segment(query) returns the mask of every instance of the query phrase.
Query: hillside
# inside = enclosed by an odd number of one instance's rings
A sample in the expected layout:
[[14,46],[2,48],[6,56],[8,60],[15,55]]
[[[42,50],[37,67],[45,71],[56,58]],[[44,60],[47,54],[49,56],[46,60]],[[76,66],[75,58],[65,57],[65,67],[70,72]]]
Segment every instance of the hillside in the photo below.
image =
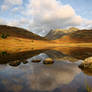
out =
[[46,39],[35,34],[24,29],[15,27],[12,27],[4,25],[0,25],[0,35],[5,34],[3,35],[8,35],[8,37],[13,37],[24,38],[28,39],[41,40],[46,40]]
[[55,40],[62,37],[62,36],[67,35],[71,33],[75,32],[79,30],[80,29],[72,27],[68,29],[60,29],[52,30],[44,37],[47,39],[51,40]]
[[92,43],[92,30],[80,30],[73,32],[64,36],[60,38],[55,40],[56,43]]
[[[90,30],[81,30],[75,31],[73,30],[69,33],[70,32],[66,32],[69,34],[66,34],[67,35],[61,37],[61,33],[60,36],[58,31],[58,33],[55,37],[58,39],[54,40],[49,40],[44,37],[41,37],[33,33],[23,29],[14,27],[7,26],[3,25],[4,26],[0,26],[0,53],[4,52],[17,53],[26,51],[35,50],[43,49],[53,47],[60,46],[65,47],[63,46],[70,47],[79,47],[77,46],[86,47],[92,47],[92,31]],[[49,37],[53,38],[50,36],[49,36]],[[59,36],[59,38],[56,37]]]
[[50,46],[53,46],[53,42],[51,41],[46,40],[44,37],[41,37],[31,32],[21,28],[14,27],[2,25],[0,25],[0,53],[4,52],[17,53],[25,51],[36,50],[46,48]]
[[[61,37],[62,32],[60,30],[61,34],[59,34],[59,30],[57,34],[57,31],[55,37],[59,39],[53,40],[47,40],[46,38],[42,37],[39,36],[33,33],[23,29],[14,27],[6,26],[0,26],[0,63],[7,62],[5,61],[19,60],[28,58],[34,55],[36,55],[53,47],[57,47],[56,48],[51,50],[55,50],[62,51],[59,53],[58,53],[55,51],[49,51],[49,54],[47,52],[48,56],[50,53],[51,58],[53,56],[54,59],[60,58],[60,59],[62,58],[63,59],[72,59],[70,60],[75,61],[74,57],[75,58],[84,58],[82,59],[86,58],[85,55],[79,54],[78,52],[81,50],[76,50],[72,52],[70,52],[71,51],[64,48],[62,47],[73,47],[71,48],[79,46],[84,47],[92,47],[92,30],[84,30],[74,31],[74,30],[67,32],[67,34]],[[76,57],[74,56],[78,53],[78,57]],[[88,55],[92,55],[86,51]],[[89,49],[89,51],[92,51],[92,49]],[[67,56],[64,56],[64,58],[63,57],[63,55],[65,55]],[[53,34],[52,38],[54,36]],[[37,53],[34,52],[38,51],[37,52]],[[62,54],[62,53],[63,52],[65,53]],[[63,33],[65,34],[64,31]],[[81,43],[84,42],[83,44]],[[90,44],[87,43],[89,42]],[[68,50],[69,51],[69,52],[68,54]],[[82,56],[84,57],[79,57]],[[60,46],[60,50],[59,48]],[[87,44],[84,44],[85,43]],[[25,53],[27,54],[24,54]],[[71,56],[73,57],[70,57]],[[2,61],[4,62],[1,62]]]
[[65,35],[66,35],[63,31],[59,30],[61,31],[57,30],[52,30],[44,37],[49,40],[54,40],[59,38]]

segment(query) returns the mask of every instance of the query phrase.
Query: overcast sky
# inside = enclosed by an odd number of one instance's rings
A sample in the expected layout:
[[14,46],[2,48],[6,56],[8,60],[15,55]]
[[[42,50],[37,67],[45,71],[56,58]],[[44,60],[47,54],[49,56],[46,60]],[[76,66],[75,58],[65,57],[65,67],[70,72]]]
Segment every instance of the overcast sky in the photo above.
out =
[[72,27],[87,28],[92,28],[92,0],[0,0],[0,24],[4,24],[3,25],[7,24],[7,25],[20,27],[28,29],[33,32],[37,33],[41,35],[44,35],[50,31],[51,29],[68,28],[74,26]]

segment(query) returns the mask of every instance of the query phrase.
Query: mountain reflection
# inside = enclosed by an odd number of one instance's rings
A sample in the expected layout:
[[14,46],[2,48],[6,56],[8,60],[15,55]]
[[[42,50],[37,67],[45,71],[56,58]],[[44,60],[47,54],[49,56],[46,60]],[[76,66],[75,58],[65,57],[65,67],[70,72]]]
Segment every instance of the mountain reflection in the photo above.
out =
[[[36,63],[39,62],[46,62],[44,63],[45,65],[47,61],[47,64],[51,64],[55,61],[60,61],[65,60],[63,61],[77,62],[79,60],[83,60],[87,58],[92,56],[92,48],[75,48],[67,47],[69,48],[63,47],[58,47],[54,48],[50,48],[35,50],[23,52],[9,54],[11,53],[3,51],[0,55],[0,64],[7,64],[7,63],[12,66],[17,66],[21,64],[21,63],[26,64],[29,62],[26,60],[31,59],[29,60]],[[45,54],[41,56],[41,53]]]

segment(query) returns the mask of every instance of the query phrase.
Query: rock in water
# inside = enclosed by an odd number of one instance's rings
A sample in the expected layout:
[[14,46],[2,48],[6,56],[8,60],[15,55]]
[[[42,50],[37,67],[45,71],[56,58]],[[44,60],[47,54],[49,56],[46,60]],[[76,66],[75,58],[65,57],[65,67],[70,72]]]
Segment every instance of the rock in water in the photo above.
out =
[[78,66],[81,68],[86,68],[84,69],[88,68],[86,69],[92,69],[92,57],[88,57],[90,58],[85,59],[83,63],[80,65]]
[[86,59],[85,58],[84,63],[88,64],[91,63],[92,65],[92,57],[90,57]]

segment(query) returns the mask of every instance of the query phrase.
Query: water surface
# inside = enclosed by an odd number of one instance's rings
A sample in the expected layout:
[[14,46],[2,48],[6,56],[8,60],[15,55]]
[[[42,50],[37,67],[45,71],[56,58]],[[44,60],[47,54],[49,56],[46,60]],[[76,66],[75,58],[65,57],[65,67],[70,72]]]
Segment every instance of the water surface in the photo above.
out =
[[[83,60],[87,58],[92,56],[92,48],[69,48],[61,47],[58,47],[54,48],[50,48],[41,50],[37,50],[26,52],[18,53],[10,55],[11,54],[1,55],[0,60],[0,92],[88,92],[87,89],[88,88],[92,89],[92,71],[88,70],[81,70],[78,66]],[[50,64],[45,64],[43,63],[47,58],[51,58],[54,63]],[[41,60],[38,62],[31,62],[34,60]],[[9,53],[8,51],[7,53]]]

